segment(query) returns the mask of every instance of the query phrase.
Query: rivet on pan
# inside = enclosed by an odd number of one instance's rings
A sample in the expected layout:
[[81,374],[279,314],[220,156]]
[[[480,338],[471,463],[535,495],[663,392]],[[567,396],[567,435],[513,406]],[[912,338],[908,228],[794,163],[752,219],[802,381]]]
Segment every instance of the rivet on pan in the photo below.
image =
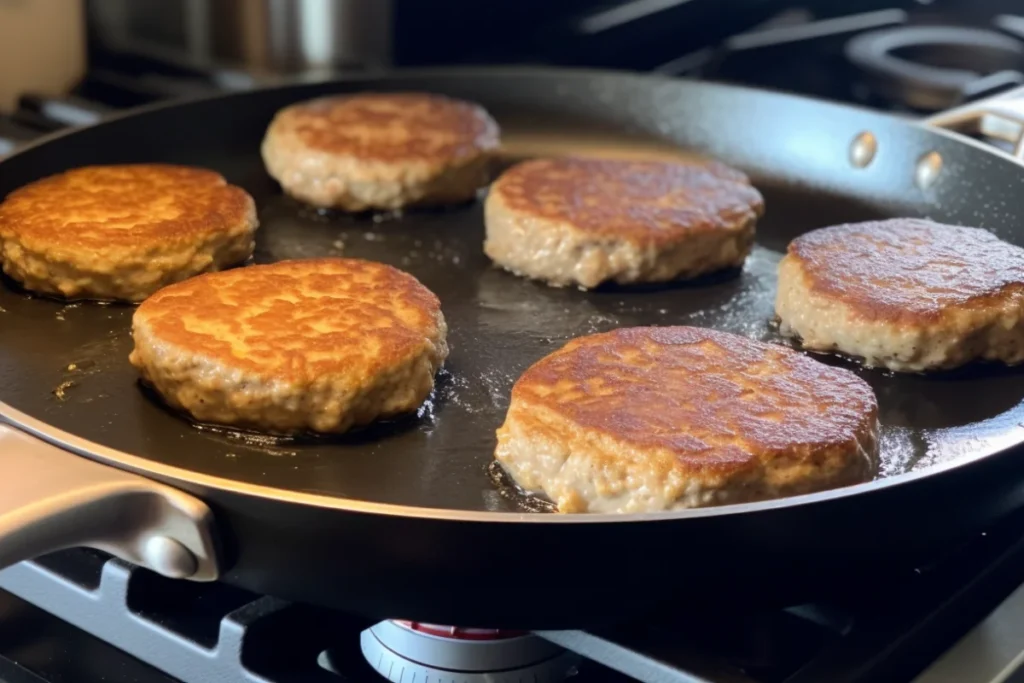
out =
[[852,142],[849,150],[850,163],[857,168],[863,168],[869,165],[876,155],[878,143],[876,137],[870,132],[866,131],[857,135]]
[[934,151],[930,151],[921,156],[917,163],[915,171],[915,182],[918,188],[924,190],[929,188],[937,179],[941,171],[943,163],[941,155]]

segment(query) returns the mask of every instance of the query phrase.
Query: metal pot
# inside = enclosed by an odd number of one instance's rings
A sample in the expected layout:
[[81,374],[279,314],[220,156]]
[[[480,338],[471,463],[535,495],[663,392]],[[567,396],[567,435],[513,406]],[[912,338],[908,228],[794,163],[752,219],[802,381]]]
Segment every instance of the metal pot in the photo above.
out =
[[391,63],[392,0],[95,0],[89,3],[87,17],[92,37],[106,50],[139,54],[172,61],[194,67],[228,66],[259,73],[292,75],[348,68],[385,66]]

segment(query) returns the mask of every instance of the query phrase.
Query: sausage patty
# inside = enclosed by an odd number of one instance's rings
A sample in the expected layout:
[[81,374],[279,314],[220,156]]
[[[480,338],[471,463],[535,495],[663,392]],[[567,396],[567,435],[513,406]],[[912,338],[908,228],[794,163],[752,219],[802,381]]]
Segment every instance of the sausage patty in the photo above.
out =
[[824,365],[793,350],[710,329],[687,327],[640,327],[577,338],[530,367],[514,385],[505,424],[498,430],[496,458],[524,490],[546,493],[562,512],[645,512],[742,502],[804,493],[866,481],[876,473],[878,461],[878,407],[872,389],[852,372]]
[[229,184],[219,173],[203,169],[159,164],[139,164],[83,167],[39,180],[12,192],[0,206],[0,259],[6,274],[30,290],[69,299],[82,298],[138,302],[164,286],[204,272],[218,270],[243,262],[252,254],[258,221],[253,200],[243,189]]
[[326,97],[289,106],[274,116],[262,144],[262,154],[268,173],[278,181],[286,193],[313,206],[351,211],[399,209],[406,206],[454,204],[470,200],[490,179],[490,162],[499,144],[499,127],[487,112],[478,105],[437,95],[417,93],[365,93]]
[[782,333],[798,338],[806,349],[838,352],[863,359],[868,366],[881,366],[897,371],[922,371],[952,368],[980,358],[1014,364],[1024,361],[1024,249],[1002,241],[983,229],[945,225],[922,219],[900,218],[888,220],[842,225],[812,231],[793,241],[780,265],[776,309]]
[[184,411],[197,421],[279,433],[313,431],[334,433],[417,409],[432,390],[435,374],[447,356],[446,326],[437,297],[409,274],[383,264],[352,259],[329,258],[278,262],[205,275],[165,288],[144,302],[134,313],[132,331],[135,346],[129,360],[170,406]]
[[743,173],[713,161],[677,162],[590,158],[558,158],[524,161],[505,172],[491,187],[485,206],[486,239],[484,250],[493,261],[513,273],[545,281],[554,286],[576,285],[588,289],[609,281],[623,284],[670,281],[742,265],[752,246],[756,220],[763,212],[763,199]]

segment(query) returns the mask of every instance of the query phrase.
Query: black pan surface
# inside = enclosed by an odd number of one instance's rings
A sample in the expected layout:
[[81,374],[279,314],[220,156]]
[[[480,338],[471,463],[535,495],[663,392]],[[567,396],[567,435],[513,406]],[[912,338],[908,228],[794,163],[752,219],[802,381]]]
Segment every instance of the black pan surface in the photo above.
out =
[[[511,385],[522,370],[572,337],[625,326],[679,324],[706,326],[768,341],[780,341],[772,325],[775,267],[781,255],[770,239],[787,229],[810,227],[822,214],[785,212],[786,195],[763,183],[769,209],[760,230],[764,239],[741,272],[729,272],[684,286],[632,289],[612,288],[592,293],[547,287],[495,270],[481,251],[482,215],[480,204],[436,212],[411,212],[400,218],[319,216],[285,198],[269,183],[247,185],[256,197],[261,220],[257,262],[340,254],[386,262],[411,272],[440,297],[449,323],[452,353],[433,396],[417,415],[339,439],[284,439],[197,428],[169,410],[136,383],[136,372],[128,363],[132,307],[63,303],[24,296],[8,283],[0,294],[5,358],[18,359],[1,376],[9,404],[53,425],[109,447],[209,475],[295,491],[401,505],[476,510],[513,510],[488,475],[496,428],[502,423]],[[943,377],[892,377],[880,371],[861,371],[879,395],[883,427],[883,476],[904,472],[959,455],[986,438],[1018,440],[1024,384],[1019,373],[987,368]],[[879,215],[866,207],[851,207],[850,218]]]
[[[826,224],[902,213],[942,215],[932,197],[918,190],[906,207],[890,206],[795,188],[768,174],[754,175],[766,198],[767,214],[759,226],[759,245],[744,269],[677,286],[602,289],[596,292],[552,289],[496,270],[481,251],[483,228],[481,202],[440,211],[408,211],[403,216],[319,214],[285,197],[264,172],[257,150],[266,123],[279,105],[335,87],[272,91],[238,98],[232,120],[183,115],[171,127],[153,126],[165,139],[138,147],[130,127],[141,119],[124,119],[34,150],[3,165],[2,192],[59,168],[103,161],[173,161],[215,168],[253,193],[260,214],[256,261],[344,255],[382,261],[407,270],[439,295],[450,326],[452,353],[434,395],[416,416],[335,440],[285,440],[197,429],[140,389],[129,363],[131,307],[59,302],[25,296],[8,281],[0,291],[0,379],[4,400],[16,409],[99,444],[187,470],[285,490],[409,506],[488,511],[516,509],[498,491],[486,471],[512,383],[522,370],[572,337],[622,326],[683,324],[711,327],[765,340],[780,341],[772,328],[775,267],[790,236]],[[891,377],[880,371],[861,372],[879,394],[883,426],[883,476],[901,473],[1022,438],[1024,383],[1016,372],[984,368],[938,377]],[[535,154],[572,152],[669,155],[700,142],[597,120],[591,112],[576,119],[544,115],[542,106],[502,106],[471,85],[458,84],[496,113],[508,139],[507,161]],[[442,92],[453,90],[443,78],[393,85]],[[667,120],[689,115],[684,101],[660,108]],[[210,136],[227,123],[238,128],[211,145]],[[52,148],[62,152],[48,163],[30,163]],[[796,148],[780,165],[802,161]],[[166,118],[166,110],[141,116]]]
[[[935,547],[1024,503],[1024,464],[1016,447],[1024,438],[1024,378],[1020,371],[981,366],[925,378],[858,369],[876,390],[882,410],[884,465],[881,480],[835,492],[758,504],[641,517],[529,514],[499,492],[487,470],[512,383],[523,369],[573,336],[629,325],[692,324],[779,342],[771,324],[776,264],[790,239],[816,226],[906,214],[985,228],[1024,246],[1024,172],[1016,162],[962,138],[878,114],[770,93],[626,74],[530,70],[415,73],[257,91],[151,109],[42,142],[0,163],[0,195],[47,174],[91,163],[162,161],[215,168],[254,195],[260,215],[257,262],[340,254],[379,260],[408,270],[439,295],[450,326],[452,353],[435,393],[419,415],[335,440],[286,442],[200,430],[168,411],[140,389],[128,361],[131,307],[61,303],[27,296],[7,281],[0,288],[0,401],[9,406],[4,417],[91,457],[156,477],[198,494],[214,508],[225,549],[225,580],[258,591],[366,613],[464,625],[566,627],[659,605],[675,593],[745,600],[788,600],[822,581],[849,586],[839,575],[860,573],[901,552]],[[684,285],[595,291],[557,290],[495,270],[483,255],[480,203],[439,211],[411,211],[401,217],[319,215],[282,196],[263,168],[257,151],[266,126],[278,108],[321,94],[362,89],[431,91],[474,100],[489,108],[503,127],[510,160],[541,154],[587,152],[661,154],[680,149],[709,154],[748,171],[767,199],[755,251],[743,269]],[[863,169],[850,163],[850,142],[868,130],[878,143],[875,158]],[[919,186],[918,162],[938,154],[943,167],[934,183]],[[553,568],[573,570],[572,581],[524,581],[522,577]]]

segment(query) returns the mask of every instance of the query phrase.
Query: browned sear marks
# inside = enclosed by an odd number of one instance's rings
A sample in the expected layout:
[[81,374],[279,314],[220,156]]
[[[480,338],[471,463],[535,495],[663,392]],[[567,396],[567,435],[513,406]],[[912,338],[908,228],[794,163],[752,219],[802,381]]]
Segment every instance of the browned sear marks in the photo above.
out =
[[652,245],[670,244],[690,235],[719,230],[735,230],[735,225],[751,222],[763,213],[763,199],[743,173],[719,162],[698,160],[689,162],[563,157],[523,162],[505,172],[491,190],[500,193],[505,206],[519,214],[566,224],[591,236],[630,240]]
[[582,428],[601,431],[631,444],[672,450],[680,462],[699,468],[731,467],[802,444],[825,445],[845,442],[864,429],[865,421],[874,417],[876,402],[870,387],[851,372],[823,364],[786,348],[708,329],[688,327],[622,329],[576,339],[528,369],[513,388],[513,396],[561,412]]
[[798,259],[807,287],[812,291],[840,300],[853,307],[857,314],[872,320],[884,319],[901,322],[933,320],[955,308],[962,310],[989,305],[991,299],[1013,289],[1024,289],[1024,249],[1005,242],[984,229],[946,225],[923,219],[899,218],[842,225],[815,230],[796,239],[789,246],[789,257]]
[[495,123],[482,108],[474,104],[434,94],[401,93],[364,93],[326,97],[291,106],[279,113],[274,125],[294,132],[308,148],[336,155],[350,156],[365,160],[393,161],[413,159],[448,162],[497,148],[500,134]]
[[12,192],[0,206],[0,261],[6,274],[29,290],[68,299],[139,301],[164,286],[204,272],[216,271],[242,262],[252,254],[258,222],[254,200],[241,188],[228,184],[223,176],[207,169],[162,164],[131,164],[110,166],[87,166],[44,178]]
[[132,327],[134,347],[129,360],[170,406],[187,413],[200,423],[236,426],[275,433],[310,431],[336,433],[417,409],[433,389],[434,375],[447,357],[446,325],[437,297],[412,276],[385,264],[353,259],[325,258],[279,262],[201,276],[160,291],[137,308]]
[[639,512],[707,506],[800,494],[859,482],[871,478],[877,467],[877,404],[871,388],[853,373],[825,365],[790,349],[714,330],[690,327],[640,327],[577,338],[527,369],[514,386],[506,421],[498,431],[496,458],[525,490],[547,493],[563,512]]
[[0,239],[16,240],[31,248],[43,244],[46,249],[87,249],[105,252],[127,248],[137,252],[147,249],[173,248],[180,243],[191,242],[210,234],[229,231],[246,222],[253,210],[252,200],[243,189],[229,184],[220,174],[206,169],[162,164],[131,164],[127,165],[82,167],[42,179],[12,192],[0,206]]
[[255,373],[261,378],[309,382],[335,374],[368,378],[420,351],[429,338],[436,335],[440,304],[436,296],[409,274],[384,264],[356,259],[326,258],[279,262],[201,276],[164,289],[139,306],[134,323],[146,326],[148,336],[169,346],[185,350],[219,366]]

